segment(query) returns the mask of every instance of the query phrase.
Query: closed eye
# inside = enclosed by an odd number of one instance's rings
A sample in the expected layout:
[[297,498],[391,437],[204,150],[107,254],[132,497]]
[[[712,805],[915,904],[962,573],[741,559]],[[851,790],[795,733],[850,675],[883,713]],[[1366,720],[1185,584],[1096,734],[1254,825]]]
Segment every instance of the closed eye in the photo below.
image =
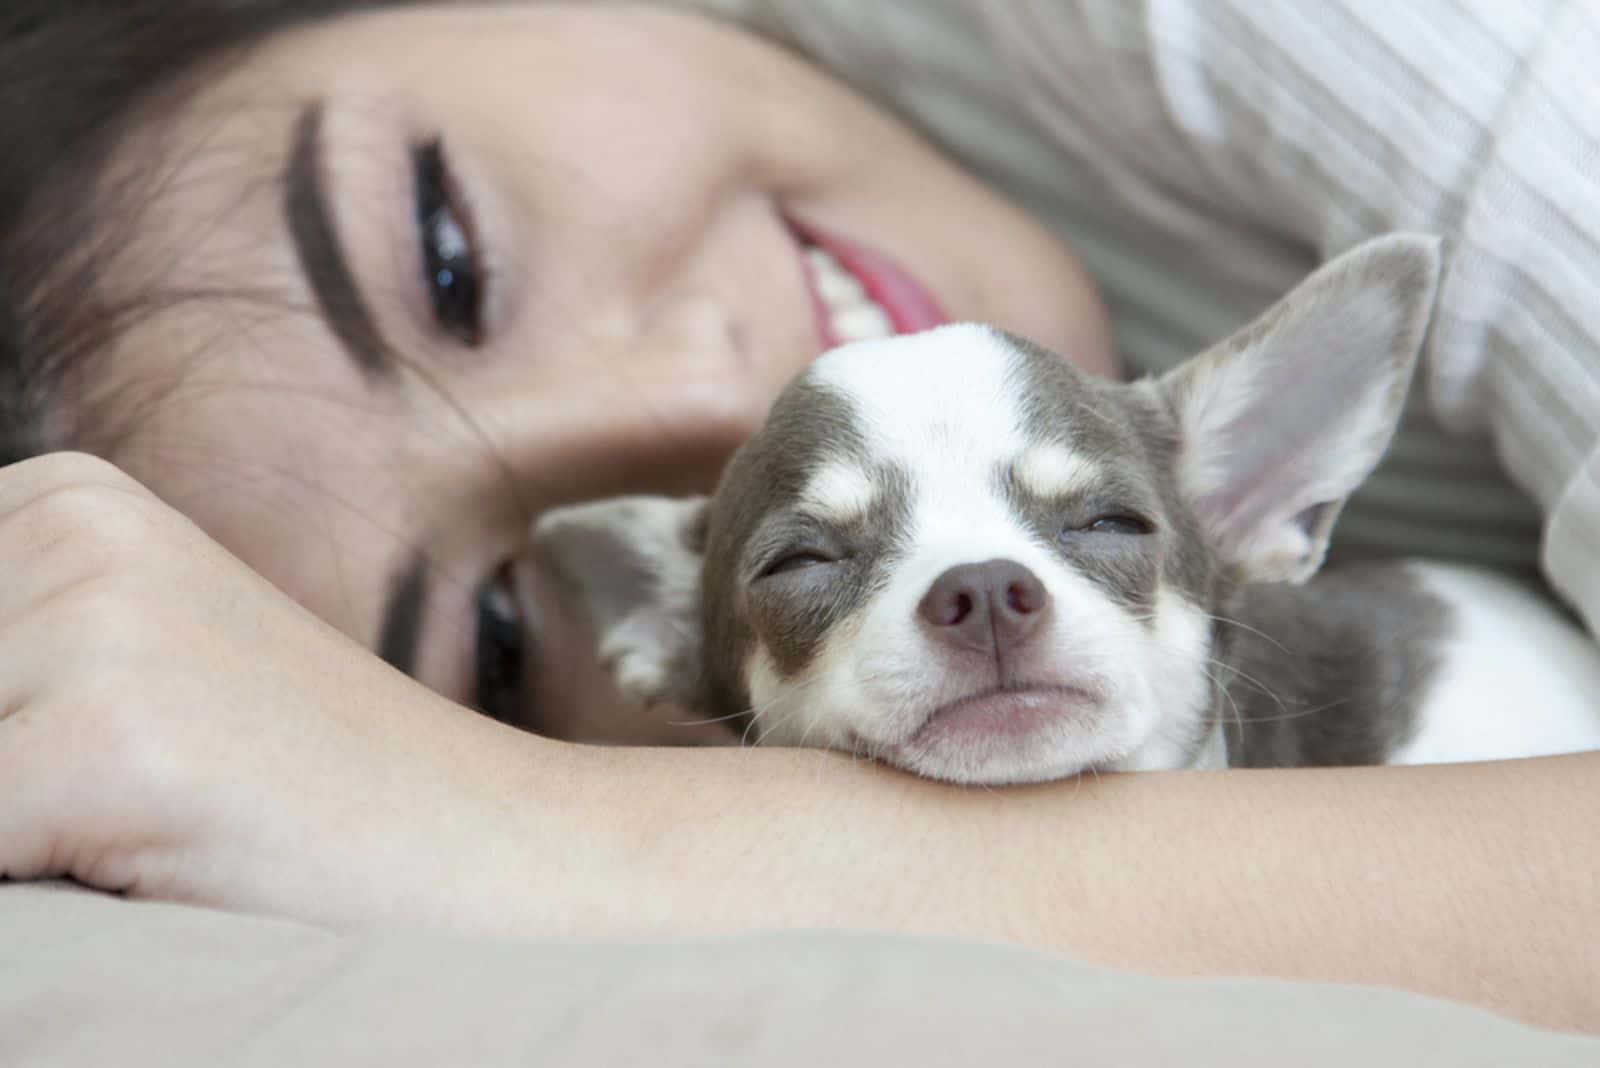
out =
[[430,298],[435,319],[443,331],[474,348],[483,342],[483,306],[486,280],[470,215],[449,167],[442,143],[438,138],[413,149],[416,217],[420,242],[424,284]]
[[1124,536],[1132,536],[1147,535],[1153,533],[1153,525],[1138,515],[1117,513],[1098,516],[1082,526],[1072,529],[1069,533],[1085,533]]
[[759,578],[766,578],[816,567],[829,565],[837,562],[834,558],[817,551],[805,550],[786,554],[779,557],[762,569]]

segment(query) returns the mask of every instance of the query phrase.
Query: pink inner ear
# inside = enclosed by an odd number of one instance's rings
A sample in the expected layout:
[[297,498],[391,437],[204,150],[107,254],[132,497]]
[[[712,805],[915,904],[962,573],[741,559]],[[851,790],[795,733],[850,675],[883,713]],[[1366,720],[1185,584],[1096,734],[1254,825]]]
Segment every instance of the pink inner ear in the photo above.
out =
[[1339,505],[1377,465],[1395,429],[1432,302],[1438,266],[1437,241],[1418,235],[1393,235],[1369,242],[1326,265],[1253,324],[1173,375],[1187,440],[1184,477],[1197,507],[1224,551],[1246,566],[1245,555],[1267,554],[1262,563],[1268,572],[1280,569],[1294,553],[1303,550],[1314,568]]
[[1221,477],[1201,507],[1230,535],[1247,539],[1265,523],[1287,520],[1298,524],[1301,511],[1339,500],[1352,491],[1378,458],[1372,452],[1374,426],[1385,421],[1382,412],[1397,377],[1393,349],[1374,344],[1369,330],[1354,329],[1351,336],[1338,336],[1342,320],[1329,317],[1328,321],[1289,323],[1260,342],[1261,352],[1239,354],[1224,374],[1237,379],[1225,388],[1249,390],[1225,425],[1202,432],[1218,453],[1210,466]]
[[1324,501],[1311,506],[1301,511],[1292,522],[1294,527],[1309,538],[1317,537],[1330,522],[1334,513],[1339,509],[1341,501]]

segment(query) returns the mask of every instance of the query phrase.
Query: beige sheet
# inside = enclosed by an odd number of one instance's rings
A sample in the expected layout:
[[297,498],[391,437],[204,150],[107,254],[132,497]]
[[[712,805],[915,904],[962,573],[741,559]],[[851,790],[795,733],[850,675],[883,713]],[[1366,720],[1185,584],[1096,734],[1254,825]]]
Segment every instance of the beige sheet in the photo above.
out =
[[0,886],[0,1065],[92,1066],[421,1066],[803,1065],[1086,1064],[1114,1066],[1522,1065],[1600,1065],[1600,1042],[1522,1028],[1483,1012],[1410,995],[1367,989],[1254,981],[1164,981],[1112,973],[1017,948],[867,934],[803,933],[648,944],[473,939],[404,933],[336,934],[283,921],[124,901],[61,887]]

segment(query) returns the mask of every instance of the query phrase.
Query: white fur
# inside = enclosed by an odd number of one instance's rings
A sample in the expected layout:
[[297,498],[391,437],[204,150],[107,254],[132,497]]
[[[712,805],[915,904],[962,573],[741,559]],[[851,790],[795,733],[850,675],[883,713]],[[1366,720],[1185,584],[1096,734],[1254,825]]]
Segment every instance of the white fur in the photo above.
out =
[[1455,634],[1442,644],[1439,672],[1419,711],[1420,728],[1410,742],[1391,755],[1390,764],[1419,764],[1514,758],[1600,749],[1600,646],[1535,592],[1506,577],[1463,567],[1419,563],[1411,565],[1428,589],[1453,606],[1459,616]]
[[1117,766],[1119,770],[1167,770],[1184,766],[1191,758],[1197,733],[1208,728],[1203,716],[1211,697],[1211,674],[1207,667],[1211,654],[1211,631],[1208,614],[1174,590],[1162,589],[1158,592],[1154,637],[1139,669],[1145,672],[1151,703],[1145,715],[1149,729],[1146,742]]
[[803,505],[820,520],[843,525],[849,524],[867,512],[875,495],[875,489],[867,474],[853,464],[837,462],[823,467],[813,477],[802,494]]
[[[1209,641],[1204,614],[1171,591],[1158,595],[1152,627],[1131,615],[1034,537],[1004,497],[996,474],[1023,459],[1028,477],[1055,491],[1088,476],[1094,462],[1057,446],[1042,448],[1023,434],[1022,393],[1012,372],[1014,353],[999,335],[985,328],[955,325],[910,339],[862,343],[818,361],[813,375],[852,399],[870,456],[901,465],[909,476],[913,498],[904,551],[887,583],[856,617],[838,626],[800,677],[780,677],[765,650],[757,649],[745,667],[762,741],[847,747],[856,743],[922,774],[960,781],[1029,781],[1062,777],[1087,769],[1178,767],[1197,740],[1207,695],[1204,665]],[[935,580],[951,566],[1009,558],[1033,571],[1050,594],[1052,609],[1038,645],[1039,683],[1085,687],[1103,693],[1104,719],[1063,716],[1045,744],[1021,753],[906,749],[931,712],[983,685],[944,666],[948,659],[917,623],[917,605]]]
[[1100,476],[1099,465],[1080,454],[1056,443],[1051,443],[1029,447],[1015,463],[1015,475],[1024,488],[1041,497],[1063,497],[1093,488]]

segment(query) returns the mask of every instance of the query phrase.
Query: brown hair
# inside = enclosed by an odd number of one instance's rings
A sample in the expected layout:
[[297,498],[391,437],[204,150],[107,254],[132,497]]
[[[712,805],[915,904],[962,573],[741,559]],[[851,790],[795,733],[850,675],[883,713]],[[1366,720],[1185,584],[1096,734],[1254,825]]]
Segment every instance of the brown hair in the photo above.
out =
[[154,116],[207,64],[291,24],[358,9],[394,5],[404,0],[5,0],[0,6],[0,466],[46,450],[77,445],[53,423],[69,381],[87,373],[93,357],[157,296],[111,303],[97,281],[107,255],[120,241],[160,160],[135,160],[111,182],[104,170],[139,114]]

